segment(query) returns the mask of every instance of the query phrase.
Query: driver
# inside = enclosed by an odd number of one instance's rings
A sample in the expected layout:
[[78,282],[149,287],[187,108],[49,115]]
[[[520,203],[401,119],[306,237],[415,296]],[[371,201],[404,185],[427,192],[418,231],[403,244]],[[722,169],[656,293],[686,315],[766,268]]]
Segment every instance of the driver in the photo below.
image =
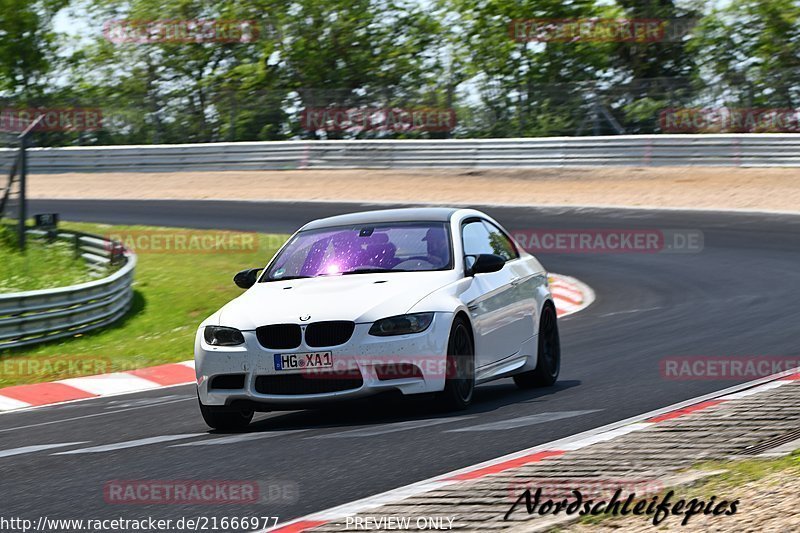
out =
[[427,230],[425,237],[421,239],[427,243],[427,260],[437,268],[440,268],[446,265],[449,254],[449,246],[446,232],[443,227],[435,227]]

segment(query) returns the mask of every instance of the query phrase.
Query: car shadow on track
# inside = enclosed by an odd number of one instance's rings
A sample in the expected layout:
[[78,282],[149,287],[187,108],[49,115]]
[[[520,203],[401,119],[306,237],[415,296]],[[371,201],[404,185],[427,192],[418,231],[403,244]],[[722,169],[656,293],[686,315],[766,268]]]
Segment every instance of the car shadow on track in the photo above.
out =
[[395,396],[381,396],[336,403],[323,407],[299,411],[277,412],[269,413],[263,418],[255,420],[248,428],[246,432],[276,432],[306,429],[341,428],[370,425],[380,425],[408,421],[458,417],[468,415],[478,415],[491,412],[509,405],[544,403],[546,398],[582,384],[579,380],[562,380],[550,387],[520,391],[509,379],[497,382],[477,387],[472,405],[467,410],[446,412],[439,407],[434,395],[422,395],[409,397]]

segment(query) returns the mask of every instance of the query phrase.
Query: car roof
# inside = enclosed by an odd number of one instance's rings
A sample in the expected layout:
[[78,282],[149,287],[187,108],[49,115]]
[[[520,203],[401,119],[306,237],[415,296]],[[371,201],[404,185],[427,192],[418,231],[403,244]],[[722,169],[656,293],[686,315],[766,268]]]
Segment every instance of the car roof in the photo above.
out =
[[334,216],[315,220],[304,225],[300,231],[306,230],[340,226],[372,224],[391,222],[448,222],[452,216],[460,208],[446,207],[422,207],[418,208],[410,208],[388,209],[360,212]]

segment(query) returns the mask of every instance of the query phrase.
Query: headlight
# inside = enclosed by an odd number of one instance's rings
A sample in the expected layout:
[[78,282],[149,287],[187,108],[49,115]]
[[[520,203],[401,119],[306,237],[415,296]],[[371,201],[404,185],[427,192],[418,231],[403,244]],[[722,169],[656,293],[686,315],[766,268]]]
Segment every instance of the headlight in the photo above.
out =
[[417,333],[424,331],[429,327],[433,319],[434,313],[417,313],[386,318],[376,321],[371,327],[369,331],[369,335],[380,336],[387,336]]
[[204,330],[204,338],[207,344],[214,346],[236,346],[244,343],[244,338],[242,334],[238,329],[219,326],[206,326]]

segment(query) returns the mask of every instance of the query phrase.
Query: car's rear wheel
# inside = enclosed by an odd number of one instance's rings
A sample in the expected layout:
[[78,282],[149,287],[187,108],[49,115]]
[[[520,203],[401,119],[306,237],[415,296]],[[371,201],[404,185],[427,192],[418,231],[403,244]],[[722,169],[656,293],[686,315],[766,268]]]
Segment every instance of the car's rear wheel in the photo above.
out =
[[464,410],[471,404],[475,386],[474,357],[474,348],[468,322],[461,317],[457,317],[453,322],[448,343],[446,366],[446,377],[445,388],[439,396],[444,407],[450,410]]
[[537,364],[535,370],[516,375],[513,378],[516,385],[523,389],[538,387],[551,386],[556,382],[560,371],[560,340],[558,330],[556,313],[554,307],[548,304],[543,309],[540,321],[538,340],[538,347]]
[[208,406],[203,404],[198,397],[198,402],[202,416],[207,425],[214,429],[226,431],[244,430],[250,423],[254,415],[254,410],[237,407],[219,406]]

